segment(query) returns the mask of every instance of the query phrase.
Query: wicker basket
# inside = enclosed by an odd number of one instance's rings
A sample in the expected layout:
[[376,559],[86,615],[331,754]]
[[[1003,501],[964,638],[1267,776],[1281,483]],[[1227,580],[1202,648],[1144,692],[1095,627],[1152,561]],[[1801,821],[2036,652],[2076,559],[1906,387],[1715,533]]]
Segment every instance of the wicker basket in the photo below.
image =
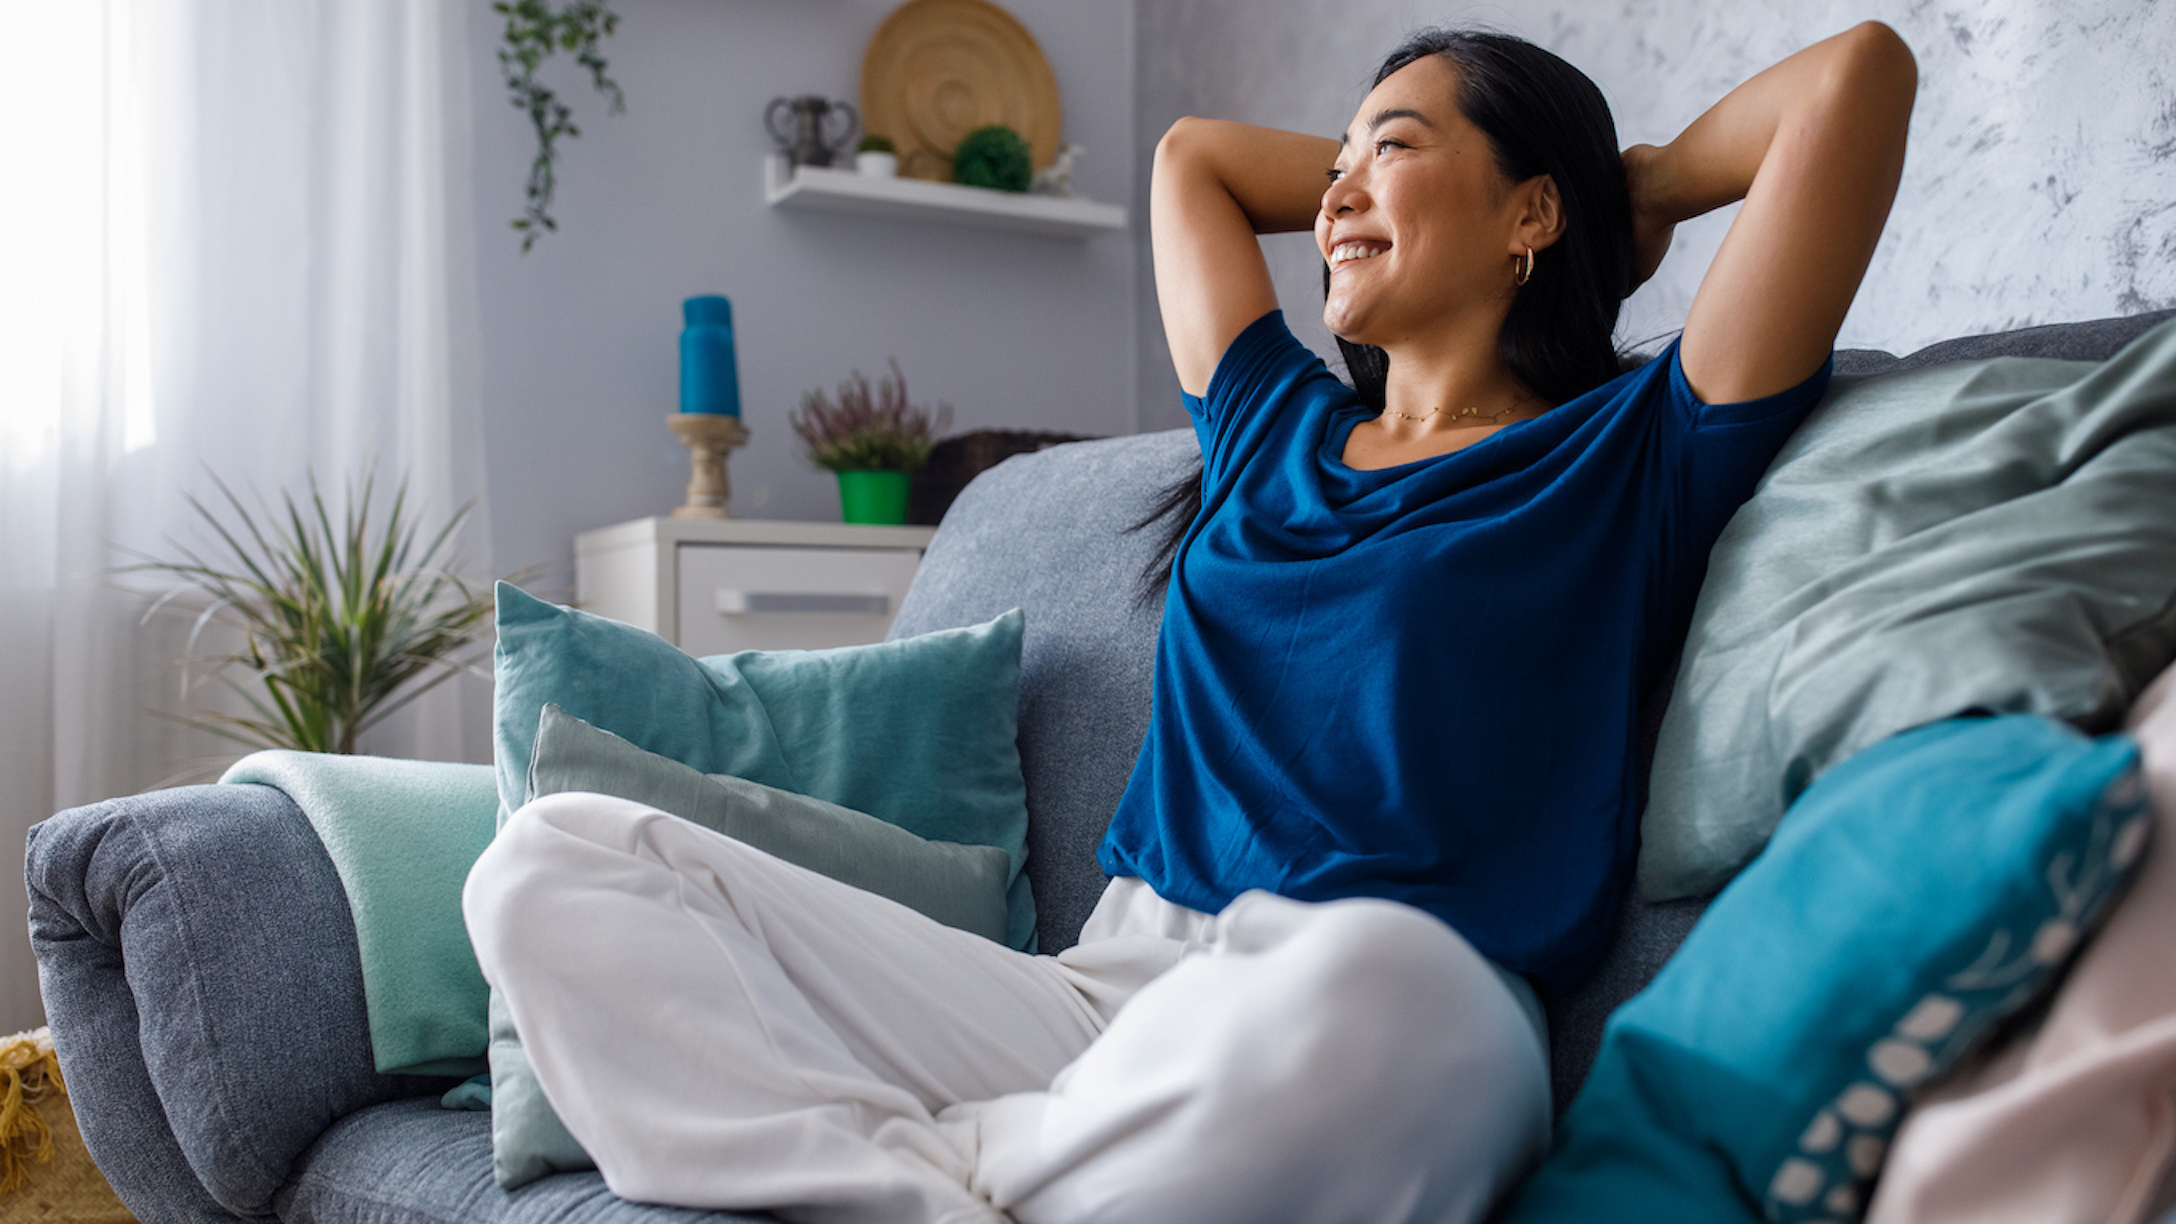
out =
[[1034,452],[1061,443],[1092,440],[1092,436],[1040,431],[978,430],[946,438],[935,443],[924,466],[914,474],[909,496],[907,523],[930,526],[937,525],[951,504],[974,477],[1012,456]]
[[0,1039],[0,1219],[48,1224],[135,1224],[134,1218],[120,1202],[91,1159],[74,1118],[48,1028]]

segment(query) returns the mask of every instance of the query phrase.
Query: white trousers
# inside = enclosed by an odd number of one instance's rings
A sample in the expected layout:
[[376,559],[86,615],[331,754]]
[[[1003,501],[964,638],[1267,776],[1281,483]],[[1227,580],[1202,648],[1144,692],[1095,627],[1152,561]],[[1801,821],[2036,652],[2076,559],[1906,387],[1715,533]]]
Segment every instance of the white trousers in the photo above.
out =
[[1533,1022],[1491,965],[1442,922],[1412,907],[1368,899],[1309,904],[1251,891],[1214,917],[1164,902],[1137,880],[1113,881],[1074,948],[1053,957],[1020,954],[651,808],[605,796],[563,793],[522,807],[473,869],[463,901],[484,976],[505,995],[544,1092],[621,1197],[712,1209],[770,1210],[794,1224],[976,1224],[1108,1221],[1126,1224],[1382,1224],[1475,1221],[1546,1148],[1550,1113],[1544,1052]]

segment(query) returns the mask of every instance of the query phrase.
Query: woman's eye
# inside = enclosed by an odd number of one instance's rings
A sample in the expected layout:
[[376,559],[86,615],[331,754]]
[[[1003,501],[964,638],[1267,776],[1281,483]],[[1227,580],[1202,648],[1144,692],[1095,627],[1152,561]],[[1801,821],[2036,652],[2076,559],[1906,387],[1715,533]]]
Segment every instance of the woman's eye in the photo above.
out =
[[1338,181],[1343,177],[1345,172],[1341,169],[1334,166],[1325,171],[1328,182],[1333,183]]
[[1403,142],[1393,139],[1385,139],[1375,141],[1374,148],[1378,157],[1388,148],[1409,148]]

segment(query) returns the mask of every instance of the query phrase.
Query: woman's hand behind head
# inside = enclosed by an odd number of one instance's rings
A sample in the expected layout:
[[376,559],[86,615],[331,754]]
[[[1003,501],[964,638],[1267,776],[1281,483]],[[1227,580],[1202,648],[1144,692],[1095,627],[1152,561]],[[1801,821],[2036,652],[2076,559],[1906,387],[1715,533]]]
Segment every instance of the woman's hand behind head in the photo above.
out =
[[1671,245],[1677,219],[1652,206],[1660,193],[1655,182],[1659,165],[1657,159],[1661,151],[1653,145],[1639,144],[1625,149],[1622,154],[1631,206],[1634,244],[1632,278],[1625,290],[1626,297],[1653,276]]

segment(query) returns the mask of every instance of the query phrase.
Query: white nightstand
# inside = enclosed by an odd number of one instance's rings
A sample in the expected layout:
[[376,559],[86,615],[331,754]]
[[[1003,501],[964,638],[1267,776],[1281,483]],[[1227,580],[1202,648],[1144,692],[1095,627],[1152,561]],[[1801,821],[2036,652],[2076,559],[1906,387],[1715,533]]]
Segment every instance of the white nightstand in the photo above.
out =
[[691,654],[705,656],[749,649],[821,648],[881,641],[896,613],[934,528],[738,520],[687,520],[659,516],[580,534],[576,540],[576,607],[655,632]]

